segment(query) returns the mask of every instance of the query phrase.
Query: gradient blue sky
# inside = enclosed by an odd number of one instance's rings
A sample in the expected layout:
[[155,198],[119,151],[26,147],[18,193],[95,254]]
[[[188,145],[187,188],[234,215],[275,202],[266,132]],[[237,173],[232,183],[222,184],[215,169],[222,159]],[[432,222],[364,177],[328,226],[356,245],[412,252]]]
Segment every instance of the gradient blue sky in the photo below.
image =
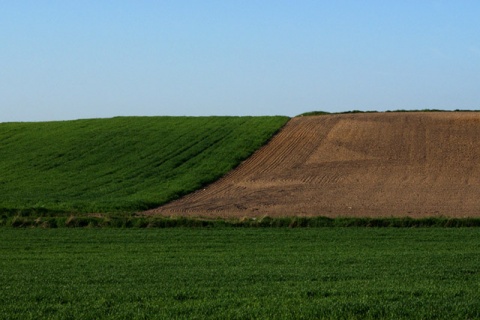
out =
[[39,121],[107,117],[126,115],[294,115],[313,110],[338,111],[434,108],[445,109],[480,109],[480,0],[455,0],[301,1],[264,0],[174,1],[108,0],[90,1],[5,0],[0,2],[0,122],[15,121]]

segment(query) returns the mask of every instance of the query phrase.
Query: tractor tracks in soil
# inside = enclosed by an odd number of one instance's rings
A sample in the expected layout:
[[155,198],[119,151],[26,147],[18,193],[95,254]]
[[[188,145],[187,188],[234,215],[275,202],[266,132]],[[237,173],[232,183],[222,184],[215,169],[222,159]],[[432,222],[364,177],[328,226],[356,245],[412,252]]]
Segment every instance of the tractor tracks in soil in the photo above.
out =
[[144,213],[168,216],[186,216],[215,218],[273,216],[307,216],[416,217],[435,216],[458,217],[480,217],[480,164],[480,113],[468,112],[434,112],[392,113],[343,114],[292,118],[272,140],[234,170],[216,182],[185,197]]

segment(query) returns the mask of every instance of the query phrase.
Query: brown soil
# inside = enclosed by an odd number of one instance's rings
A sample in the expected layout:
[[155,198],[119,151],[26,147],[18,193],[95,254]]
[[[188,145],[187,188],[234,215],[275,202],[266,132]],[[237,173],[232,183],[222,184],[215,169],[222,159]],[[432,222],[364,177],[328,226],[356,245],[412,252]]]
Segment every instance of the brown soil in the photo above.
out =
[[480,113],[440,113],[390,113],[350,114],[293,118],[269,143],[228,175],[204,189],[147,213],[168,216],[219,217],[300,216],[422,217],[431,216],[462,217],[480,217]]

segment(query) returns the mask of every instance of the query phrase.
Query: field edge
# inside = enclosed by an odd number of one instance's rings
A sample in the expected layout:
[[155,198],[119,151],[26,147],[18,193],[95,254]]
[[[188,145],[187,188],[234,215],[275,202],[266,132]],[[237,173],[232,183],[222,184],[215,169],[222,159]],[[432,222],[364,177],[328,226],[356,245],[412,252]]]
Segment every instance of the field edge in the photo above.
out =
[[178,227],[201,228],[220,228],[224,227],[243,228],[308,228],[343,227],[382,228],[416,228],[433,227],[448,228],[471,227],[480,227],[480,218],[459,218],[437,217],[416,218],[404,217],[400,218],[390,217],[385,218],[357,217],[342,217],[332,218],[323,216],[307,217],[298,216],[282,217],[272,217],[266,216],[258,218],[224,219],[213,219],[178,217],[145,216],[135,215],[113,215],[105,214],[58,216],[24,216],[18,214],[11,216],[1,215],[0,220],[0,227],[7,228],[141,228],[173,228]]

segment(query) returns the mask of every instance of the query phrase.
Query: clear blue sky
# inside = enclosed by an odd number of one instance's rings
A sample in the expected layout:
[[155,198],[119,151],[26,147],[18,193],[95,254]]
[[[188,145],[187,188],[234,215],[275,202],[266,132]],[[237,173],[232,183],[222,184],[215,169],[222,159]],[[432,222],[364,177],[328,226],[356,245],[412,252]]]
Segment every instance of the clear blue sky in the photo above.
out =
[[294,115],[313,110],[338,111],[434,108],[445,109],[480,109],[480,0],[400,0],[304,1],[263,0],[175,1],[108,0],[88,1],[6,0],[0,2],[0,121],[37,121],[108,117],[124,115]]

